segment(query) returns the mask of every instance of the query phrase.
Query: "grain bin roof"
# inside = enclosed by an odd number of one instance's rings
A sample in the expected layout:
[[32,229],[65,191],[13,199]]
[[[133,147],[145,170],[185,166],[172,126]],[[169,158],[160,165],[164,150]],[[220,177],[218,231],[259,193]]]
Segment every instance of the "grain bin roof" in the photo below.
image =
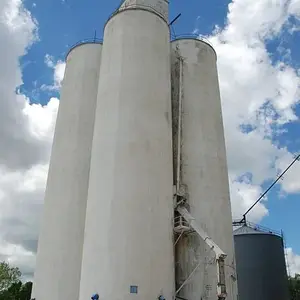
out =
[[234,231],[234,235],[238,235],[251,234],[272,234],[272,232],[268,232],[262,231],[260,229],[253,227],[255,228],[250,227],[246,225],[244,226],[243,226]]

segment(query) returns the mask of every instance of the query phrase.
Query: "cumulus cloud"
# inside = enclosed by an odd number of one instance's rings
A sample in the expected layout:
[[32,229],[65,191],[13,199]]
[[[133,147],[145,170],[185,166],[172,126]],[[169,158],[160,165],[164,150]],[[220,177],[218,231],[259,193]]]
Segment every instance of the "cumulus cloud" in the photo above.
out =
[[[293,166],[284,176],[283,180],[281,181],[281,185],[284,192],[292,194],[299,193],[300,189],[299,175],[300,173],[300,163],[297,163],[293,165]],[[276,164],[278,169],[284,171],[287,166],[291,164],[292,160],[293,162],[295,158],[295,156],[285,151],[284,152]]]
[[[267,46],[269,41],[282,35],[286,28],[291,26],[290,17],[295,15],[298,2],[266,0],[257,1],[249,0],[233,0],[228,7],[227,23],[224,29],[216,28],[213,35],[209,37],[218,54],[218,64],[223,111],[231,186],[231,194],[234,217],[240,216],[258,197],[262,191],[260,187],[266,180],[275,179],[279,172],[287,167],[294,157],[287,149],[282,149],[273,142],[276,137],[280,136],[283,130],[282,126],[299,119],[294,110],[300,99],[300,79],[298,70],[280,59],[274,62]],[[299,165],[283,180],[281,187],[284,192],[300,192],[300,187],[295,176],[300,167]],[[263,202],[257,206],[249,217],[253,221],[260,221],[268,212]],[[281,49],[285,53],[290,49]]]
[[[268,42],[285,34],[293,34],[296,25],[291,22],[291,17],[300,18],[300,0],[287,1],[263,0],[259,1],[247,0],[233,0],[228,8],[227,23],[223,29],[217,28],[209,38],[210,42],[214,45],[218,55],[218,64],[225,130],[229,172],[231,199],[234,219],[240,218],[262,193],[262,184],[269,179],[274,180],[294,159],[295,155],[274,143],[274,139],[280,136],[283,131],[283,125],[290,124],[299,119],[294,109],[300,102],[300,83],[299,70],[292,66],[290,49],[281,46],[279,59],[275,62],[268,50]],[[282,194],[295,193],[300,193],[300,185],[299,181],[300,165],[296,163],[280,183]],[[267,207],[267,198],[264,198],[248,216],[248,220],[255,222],[261,221],[263,217],[269,214]],[[300,273],[300,256],[295,254],[290,247],[286,253],[291,274]]]
[[38,40],[37,29],[38,23],[25,8],[20,0],[0,0],[0,42],[1,46],[0,69],[0,183],[0,259],[4,259],[15,265],[20,267],[25,277],[29,278],[33,273],[39,221],[38,220],[43,201],[43,197],[47,175],[48,165],[56,114],[58,106],[58,99],[52,98],[47,106],[31,105],[29,99],[17,92],[17,88],[22,84],[22,74],[19,61],[20,57],[26,54],[28,48]]
[[23,111],[24,115],[29,118],[29,129],[32,135],[37,139],[47,143],[48,148],[50,148],[52,143],[53,129],[54,131],[56,117],[58,108],[59,102],[57,98],[51,98],[48,103],[46,107],[39,104],[27,104]]
[[53,69],[53,85],[43,85],[42,88],[43,89],[45,90],[56,91],[60,89],[64,76],[65,71],[66,63],[60,60],[56,61],[55,61],[54,57],[53,57],[48,54],[46,54],[45,59],[45,63],[49,68]]
[[298,0],[291,0],[289,7],[289,13],[293,15],[298,18],[300,18],[300,1]]
[[[230,189],[231,197],[231,201],[233,209],[233,220],[240,220],[244,213],[251,207],[255,200],[259,198],[259,197],[262,192],[261,186],[251,184],[248,180],[244,179],[239,181],[237,180],[231,180]],[[263,201],[257,205],[256,209],[249,214],[248,218],[253,222],[259,222],[264,216],[268,215],[268,211],[265,206]]]
[[287,248],[286,250],[287,254],[287,258],[288,268],[291,276],[295,276],[295,274],[300,274],[300,255],[295,254],[292,249],[293,248]]
[[32,279],[32,275],[34,271],[35,261],[35,253],[33,252],[24,250],[21,246],[7,243],[5,241],[1,243],[1,246],[0,261],[6,261],[10,264],[14,266],[18,266],[22,271],[22,278],[24,281],[28,281]]
[[0,29],[1,51],[0,92],[0,134],[1,138],[0,153],[0,164],[4,165],[8,168],[27,168],[34,164],[36,159],[45,159],[45,145],[38,140],[34,138],[28,129],[28,125],[30,121],[27,116],[22,113],[28,103],[28,99],[23,95],[16,95],[15,91],[18,86],[22,84],[22,76],[18,58],[22,56],[26,53],[28,47],[37,39],[37,23],[32,17],[28,11],[23,8],[21,1],[6,1],[2,0],[0,3]]

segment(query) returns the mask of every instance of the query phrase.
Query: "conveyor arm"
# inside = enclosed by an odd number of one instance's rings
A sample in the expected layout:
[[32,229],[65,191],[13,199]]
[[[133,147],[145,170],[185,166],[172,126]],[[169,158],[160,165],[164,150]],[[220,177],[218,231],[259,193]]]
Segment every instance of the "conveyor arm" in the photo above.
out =
[[225,271],[225,259],[227,255],[223,252],[220,248],[209,236],[196,222],[196,221],[184,206],[179,206],[178,205],[177,210],[182,216],[197,233],[204,241],[216,255],[217,267],[217,273],[218,283],[217,287],[218,299],[220,300],[224,300],[227,296],[226,292]]

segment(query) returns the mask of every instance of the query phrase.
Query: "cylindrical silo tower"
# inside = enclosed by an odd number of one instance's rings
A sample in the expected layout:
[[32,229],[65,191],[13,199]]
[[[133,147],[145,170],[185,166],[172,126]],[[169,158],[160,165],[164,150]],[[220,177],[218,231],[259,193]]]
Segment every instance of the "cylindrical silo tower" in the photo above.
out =
[[[173,123],[174,165],[174,183],[177,188],[177,201],[184,202],[194,223],[201,230],[196,230],[194,226],[187,231],[181,220],[182,216],[177,215],[175,219],[175,229],[178,233],[178,238],[176,242],[176,285],[177,295],[183,299],[194,300],[204,299],[217,300],[227,296],[228,300],[237,300],[234,253],[231,219],[231,209],[225,145],[216,59],[216,53],[210,44],[204,40],[190,37],[183,37],[172,41],[172,89]],[[208,247],[206,241],[213,241],[227,256],[219,270],[216,252],[217,247]],[[220,288],[219,294],[216,287]],[[226,292],[224,286],[226,281]]]
[[76,46],[69,53],[67,58],[65,75],[62,86],[61,97],[54,138],[45,197],[44,212],[39,238],[37,260],[32,298],[44,300],[78,299],[85,219],[91,152],[98,85],[102,45],[97,43],[84,43]]
[[238,282],[239,300],[289,300],[288,281],[286,265],[285,260],[284,245],[282,237],[278,234],[263,230],[248,225],[240,228],[234,232],[234,236]]
[[80,300],[90,299],[92,294],[98,293],[101,299],[120,300],[133,299],[137,296],[141,299],[157,299],[160,295],[170,300],[174,295],[173,217],[172,162],[172,137],[169,28],[165,13],[168,9],[168,2],[164,0],[145,1],[141,4],[136,0],[126,6],[127,2],[111,17],[105,26],[96,115],[89,187],[80,290]]

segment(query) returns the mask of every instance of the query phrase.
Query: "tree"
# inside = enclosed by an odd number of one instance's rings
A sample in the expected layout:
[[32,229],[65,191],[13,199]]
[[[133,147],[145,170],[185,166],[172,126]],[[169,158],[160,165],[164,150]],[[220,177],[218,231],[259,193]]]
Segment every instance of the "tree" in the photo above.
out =
[[11,285],[19,282],[20,281],[21,273],[19,269],[14,267],[12,267],[6,262],[1,262],[0,265],[0,292],[7,289],[12,286]]
[[21,271],[17,268],[12,267],[7,263],[3,261],[0,265],[0,300],[30,300],[32,287],[32,283],[28,282],[24,284],[20,281],[21,275]]
[[32,282],[28,282],[24,284],[20,281],[16,283],[14,283],[7,289],[0,292],[0,300],[30,300],[31,298]]
[[30,300],[31,298],[32,286],[32,282],[28,282],[24,284],[23,284],[20,290],[20,300]]
[[21,287],[22,287],[22,282],[20,281],[12,284],[9,288],[4,290],[1,292],[0,293],[0,300],[20,300],[19,296]]
[[296,274],[295,277],[289,277],[289,283],[290,299],[293,300],[300,300],[300,274]]

